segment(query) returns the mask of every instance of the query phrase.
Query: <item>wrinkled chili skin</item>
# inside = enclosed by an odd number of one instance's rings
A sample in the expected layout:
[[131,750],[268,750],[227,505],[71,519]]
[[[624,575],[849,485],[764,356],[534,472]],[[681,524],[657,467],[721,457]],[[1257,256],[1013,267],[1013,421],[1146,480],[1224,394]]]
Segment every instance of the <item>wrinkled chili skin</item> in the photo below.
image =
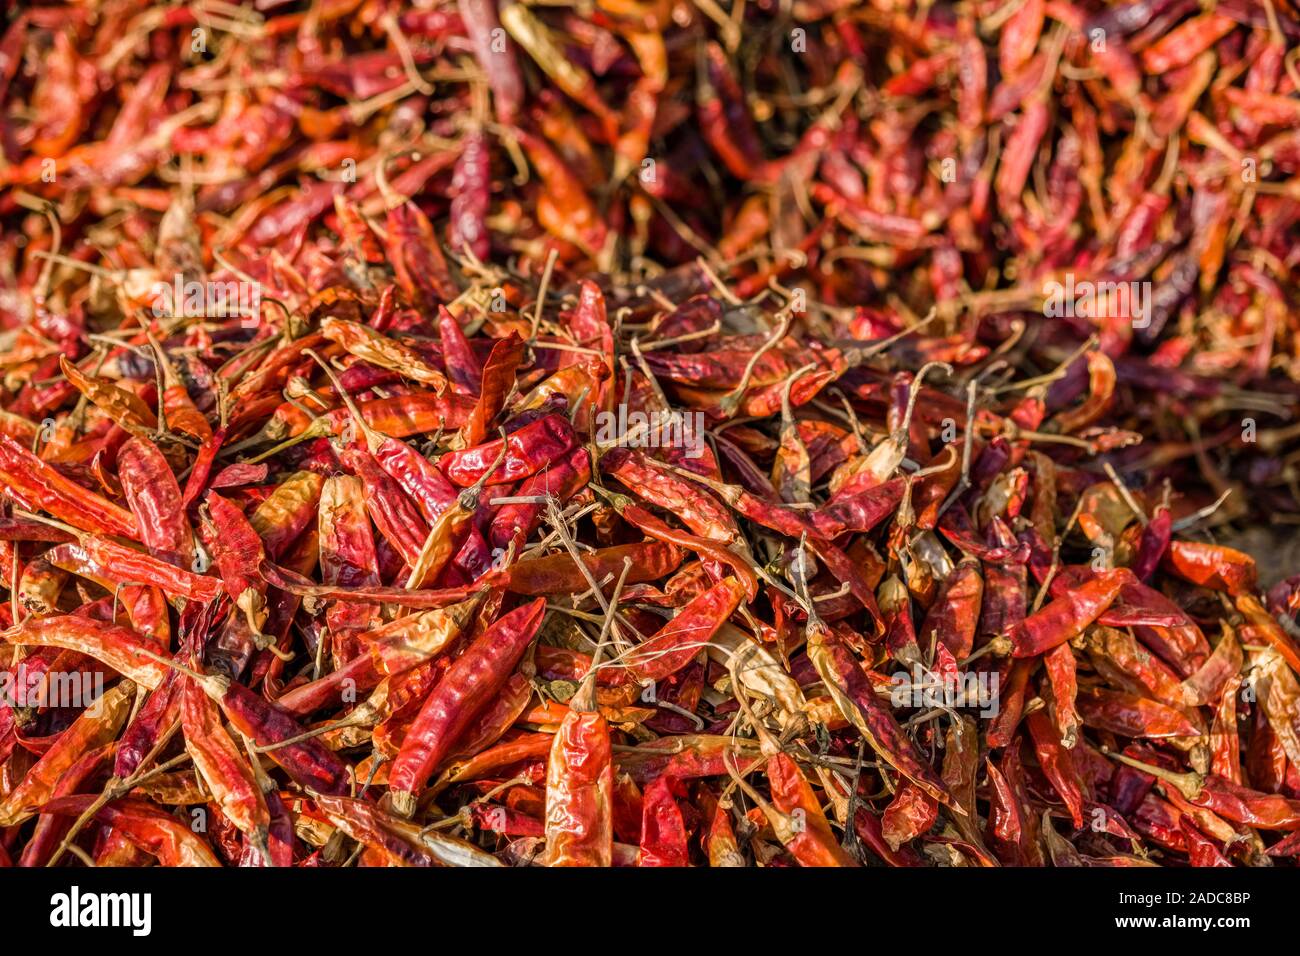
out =
[[183,568],[189,568],[193,562],[193,534],[188,524],[179,487],[169,465],[157,447],[143,439],[132,437],[118,450],[118,471],[125,495],[141,529],[142,541],[154,556]]
[[546,816],[547,864],[553,866],[610,866],[612,862],[612,768],[609,731],[605,718],[599,714],[571,710],[555,735],[548,762]]
[[212,518],[208,544],[213,548],[216,565],[221,574],[225,589],[232,601],[237,602],[246,590],[261,591],[262,585],[258,568],[265,555],[263,542],[241,511],[220,495],[209,493],[206,503]]
[[699,652],[713,634],[735,611],[744,599],[744,588],[735,579],[727,578],[696,598],[680,610],[663,628],[640,645],[628,661],[628,666],[633,675],[641,680],[662,680],[686,666]]
[[453,664],[426,700],[410,730],[390,772],[389,781],[395,792],[416,793],[455,744],[459,734],[465,730],[509,675],[531,641],[541,623],[545,602],[539,598],[500,618]]
[[272,746],[302,735],[304,728],[291,717],[263,698],[238,683],[230,683],[219,702],[222,710],[235,727],[263,746],[272,747],[267,755],[284,769],[295,783],[319,793],[337,795],[347,791],[349,784],[347,766],[317,739],[308,739],[285,746]]
[[867,677],[845,648],[819,628],[810,630],[813,659],[824,680],[842,695],[843,703],[837,702],[849,720],[858,725],[871,745],[881,757],[941,803],[949,803],[950,797],[941,779],[929,766],[919,759],[911,742],[903,733],[886,705],[878,701]]
[[82,530],[137,539],[139,534],[137,520],[129,512],[98,495],[72,482],[16,444],[6,435],[0,434],[0,475],[6,479],[6,495],[30,510],[44,510]]
[[771,783],[774,806],[786,814],[798,813],[801,824],[796,827],[786,845],[803,866],[852,866],[856,863],[839,845],[816,801],[815,796],[798,768],[786,754],[776,754],[767,761],[765,769]]
[[457,251],[466,246],[481,260],[486,260],[490,252],[490,239],[485,222],[490,203],[490,155],[485,135],[479,131],[473,131],[467,136],[452,182],[453,199],[451,205],[448,232],[449,247]]
[[[220,866],[217,858],[206,844],[185,825],[178,822],[171,816],[142,801],[127,799],[108,803],[96,812],[96,817],[122,833],[132,844],[153,855],[163,866]],[[46,810],[73,816],[92,808],[94,797],[89,794],[61,798],[46,805]]]
[[1072,639],[1106,610],[1115,599],[1126,582],[1132,579],[1132,574],[1127,568],[1103,572],[1079,587],[1054,600],[1012,628],[1011,633],[1014,654],[1017,658],[1034,656]]
[[[654,580],[674,569],[681,563],[682,552],[674,546],[651,541],[643,544],[612,547],[582,558],[582,563],[597,580],[611,573],[617,574],[627,557],[632,559],[632,566],[626,582],[634,584],[644,580]],[[528,595],[578,593],[589,587],[576,562],[568,554],[519,562],[511,567],[509,574],[509,588],[516,593]]]
[[179,712],[179,691],[176,673],[172,672],[165,677],[162,684],[151,694],[126,728],[116,750],[113,768],[114,775],[125,779],[138,768],[146,755],[153,747],[163,732],[177,721]]
[[[519,498],[547,495],[566,500],[574,495],[591,479],[590,454],[583,448],[573,448],[554,465],[524,480],[519,487]],[[503,504],[495,513],[488,531],[488,544],[495,549],[506,549],[512,542],[520,548],[536,528],[545,506],[535,503]]]
[[[507,436],[463,452],[453,452],[439,461],[439,468],[451,482],[461,487],[468,487],[487,476],[490,483],[504,483],[526,478],[557,459],[571,448],[574,440],[572,430],[564,420],[556,416],[547,416]],[[505,460],[495,470],[491,470],[504,444]]]

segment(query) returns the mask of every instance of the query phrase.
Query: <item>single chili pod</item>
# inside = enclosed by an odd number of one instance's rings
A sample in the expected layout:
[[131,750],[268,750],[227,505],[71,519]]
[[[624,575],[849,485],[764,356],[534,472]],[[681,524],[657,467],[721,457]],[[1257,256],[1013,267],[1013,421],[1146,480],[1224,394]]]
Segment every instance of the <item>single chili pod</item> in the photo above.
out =
[[489,702],[511,674],[541,625],[545,609],[545,599],[539,598],[503,616],[486,629],[451,666],[427,699],[408,733],[389,773],[389,782],[394,810],[407,817],[413,812],[415,796],[428,780],[430,775],[451,751],[457,740]]

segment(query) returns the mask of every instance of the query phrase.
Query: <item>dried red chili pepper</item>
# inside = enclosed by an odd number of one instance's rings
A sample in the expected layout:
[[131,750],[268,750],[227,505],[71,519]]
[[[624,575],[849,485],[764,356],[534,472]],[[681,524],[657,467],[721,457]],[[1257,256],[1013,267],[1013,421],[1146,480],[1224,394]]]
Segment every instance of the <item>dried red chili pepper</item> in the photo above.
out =
[[1125,568],[1102,572],[1075,589],[1065,593],[1022,621],[1013,625],[1009,634],[994,641],[999,648],[1018,657],[1031,657],[1045,652],[1076,637],[1105,611],[1118,596],[1122,587],[1132,579],[1132,574]]
[[394,809],[405,817],[414,812],[415,796],[481,710],[512,672],[541,625],[545,602],[539,598],[502,617],[485,631],[453,664],[428,697],[406,737],[389,774]]
[[546,785],[546,864],[550,866],[612,866],[612,771],[609,730],[606,720],[600,713],[571,708],[554,737],[549,756]]

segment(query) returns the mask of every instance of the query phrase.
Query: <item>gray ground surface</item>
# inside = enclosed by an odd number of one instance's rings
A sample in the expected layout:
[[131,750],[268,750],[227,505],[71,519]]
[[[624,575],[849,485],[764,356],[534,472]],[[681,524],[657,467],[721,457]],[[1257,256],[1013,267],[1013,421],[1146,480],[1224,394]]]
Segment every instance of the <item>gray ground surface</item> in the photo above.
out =
[[1215,537],[1221,543],[1245,552],[1255,558],[1258,567],[1260,587],[1265,590],[1287,577],[1300,573],[1300,528],[1286,525],[1272,526],[1256,526],[1234,534],[1220,534]]

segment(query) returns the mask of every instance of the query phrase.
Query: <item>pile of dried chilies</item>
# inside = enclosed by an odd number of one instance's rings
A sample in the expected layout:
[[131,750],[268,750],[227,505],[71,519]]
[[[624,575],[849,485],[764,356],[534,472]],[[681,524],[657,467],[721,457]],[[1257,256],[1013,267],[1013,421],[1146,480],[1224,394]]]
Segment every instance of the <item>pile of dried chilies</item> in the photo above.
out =
[[[1148,442],[1117,457],[1125,471],[1174,472],[1204,506],[1230,490],[1215,519],[1297,513],[1299,337],[1294,319],[1300,248],[1300,16],[1293,0],[975,0],[971,2],[602,0],[575,8],[495,0],[202,1],[173,6],[113,0],[13,8],[0,42],[0,316],[31,327],[20,354],[44,359],[38,378],[57,374],[50,351],[83,329],[82,308],[99,304],[114,281],[135,292],[196,268],[174,244],[183,225],[202,236],[207,271],[218,277],[250,277],[282,300],[333,284],[341,268],[365,288],[365,267],[415,236],[439,239],[445,252],[393,266],[406,300],[423,308],[467,290],[451,282],[460,265],[509,263],[536,281],[552,254],[561,277],[597,273],[606,292],[647,284],[676,304],[724,279],[740,299],[796,294],[813,333],[869,339],[925,324],[921,356],[969,363],[994,349],[1020,368],[1052,369],[1091,335],[1114,364],[1114,417],[1138,423]],[[102,268],[96,295],[48,315],[34,304],[51,292],[51,253]],[[1081,360],[1053,389],[1077,395],[1089,378]],[[359,218],[381,226],[379,240],[355,247]],[[314,234],[323,221],[341,238],[323,251]],[[405,213],[394,196],[413,197],[423,217]],[[1086,286],[1102,305],[1074,301]],[[479,296],[498,283],[480,271]]]
[[[211,0],[178,8],[114,3],[15,10],[0,43],[1,240],[0,583],[0,865],[1287,865],[1300,855],[1300,575],[1261,591],[1254,560],[1209,538],[1207,524],[1238,514],[1246,481],[1262,506],[1293,510],[1297,335],[1287,316],[1299,249],[1297,20],[1289,4],[1013,2],[720,5],[599,0],[587,14],[486,0],[414,7],[354,0],[248,5]],[[1139,283],[1117,312],[1044,318],[1045,281]]]

